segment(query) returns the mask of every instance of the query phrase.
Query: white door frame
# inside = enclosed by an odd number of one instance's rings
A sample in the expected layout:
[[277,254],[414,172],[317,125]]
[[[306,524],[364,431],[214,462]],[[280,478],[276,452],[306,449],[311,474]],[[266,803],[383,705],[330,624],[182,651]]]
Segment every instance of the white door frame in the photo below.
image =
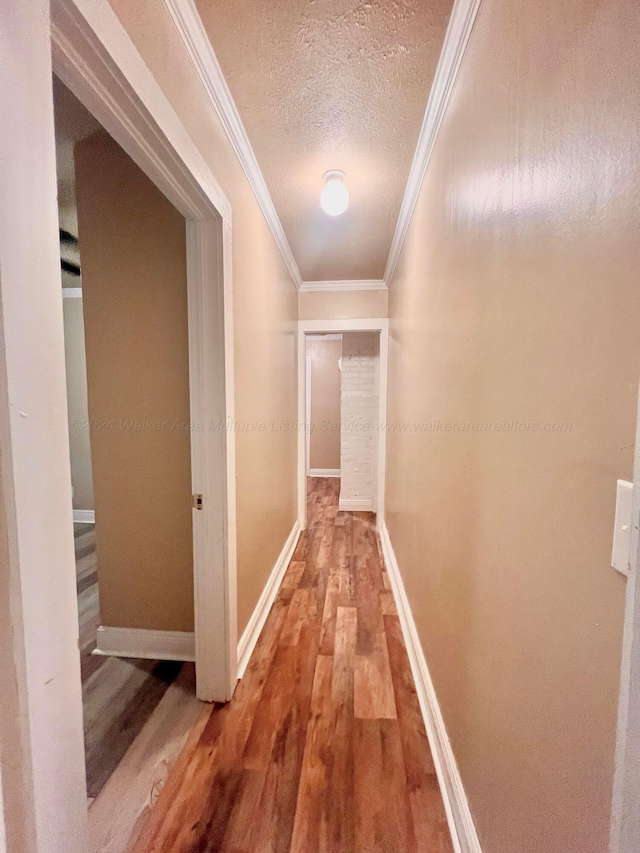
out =
[[379,406],[376,472],[376,491],[375,502],[378,526],[384,519],[386,439],[387,387],[389,336],[389,322],[387,318],[358,319],[302,320],[298,321],[298,442],[298,517],[301,530],[305,529],[307,522],[307,483],[306,479],[307,465],[307,439],[308,427],[306,402],[307,398],[306,363],[306,335],[311,334],[324,334],[364,331],[380,332]]
[[52,69],[186,218],[191,418],[199,427],[192,431],[193,490],[204,495],[204,509],[194,511],[194,572],[198,695],[204,699],[230,699],[236,680],[236,550],[234,434],[225,427],[233,417],[233,371],[231,245],[231,207],[207,165],[106,0],[30,0],[24,3],[1,2],[0,56],[3,91],[0,107],[0,466],[4,504],[0,506],[0,608],[7,617],[0,620],[0,670],[6,689],[0,699],[0,756],[7,851],[17,853],[87,853],[88,836],[69,453],[57,208]]
[[640,585],[638,578],[640,563],[640,409],[639,404],[635,449],[633,503],[632,516],[633,520],[629,572],[627,583],[618,719],[610,844],[610,853],[636,853],[640,848]]

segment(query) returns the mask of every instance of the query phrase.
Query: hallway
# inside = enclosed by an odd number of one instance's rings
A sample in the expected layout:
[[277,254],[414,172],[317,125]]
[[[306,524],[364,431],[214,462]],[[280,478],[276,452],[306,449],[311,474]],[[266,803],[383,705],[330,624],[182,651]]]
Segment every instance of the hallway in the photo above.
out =
[[636,0],[405,0],[401,3],[222,0],[6,0],[0,25],[0,271],[0,853],[640,853],[640,640],[640,240],[640,3]]
[[381,559],[373,514],[338,512],[339,479],[317,478],[309,479],[308,528],[302,534],[247,671],[228,706],[217,706],[193,731],[136,844],[134,853],[232,853],[267,851],[353,853],[450,853],[452,849],[444,809],[387,574]]

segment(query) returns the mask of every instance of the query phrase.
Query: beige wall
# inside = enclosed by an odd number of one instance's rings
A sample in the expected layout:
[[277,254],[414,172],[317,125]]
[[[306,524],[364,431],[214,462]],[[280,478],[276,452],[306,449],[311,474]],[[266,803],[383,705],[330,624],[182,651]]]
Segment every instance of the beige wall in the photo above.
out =
[[[87,385],[83,311],[82,298],[63,298],[65,351],[71,472],[73,491],[73,509],[94,510],[90,437],[88,425]],[[74,286],[79,286],[79,281],[76,277]]]
[[312,427],[309,439],[310,449],[310,469],[340,469],[340,412],[341,378],[339,366],[342,345],[341,340],[328,340],[310,339],[307,343],[307,353],[311,358],[311,388],[310,403],[311,415],[310,422]]
[[187,310],[185,220],[104,130],[76,145],[76,186],[83,284],[88,393],[96,518],[96,537],[101,621],[104,626],[193,631],[193,578]]
[[300,320],[333,319],[383,318],[388,316],[388,290],[364,290],[362,291],[334,291],[302,292],[298,293],[298,315]]
[[[391,292],[390,421],[408,423],[463,423],[466,431],[391,431],[388,436],[387,509],[390,534],[485,853],[603,853],[607,851],[625,582],[610,566],[616,478],[631,479],[639,357],[640,169],[637,129],[640,119],[638,91],[640,6],[633,0],[612,3],[484,0],[424,183]],[[480,423],[570,423],[570,431],[480,431]]]
[[[233,210],[233,283],[235,350],[235,402],[239,431],[237,437],[238,603],[238,630],[243,631],[296,518],[297,434],[290,426],[297,420],[296,383],[296,341],[297,293],[271,233],[237,159],[164,5],[153,0],[110,0],[115,11],[230,200]],[[264,430],[251,429],[253,424],[265,424]]]

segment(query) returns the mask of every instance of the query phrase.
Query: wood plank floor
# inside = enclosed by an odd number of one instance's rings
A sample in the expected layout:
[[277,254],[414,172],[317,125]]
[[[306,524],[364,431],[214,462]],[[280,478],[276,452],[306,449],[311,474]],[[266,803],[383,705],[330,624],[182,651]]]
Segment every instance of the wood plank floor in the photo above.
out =
[[194,728],[133,848],[136,853],[369,853],[453,853],[446,818],[388,578],[381,557],[372,514],[337,512],[339,479],[311,479],[309,491],[309,528],[303,533],[245,675],[228,705],[213,707],[205,723]]
[[170,685],[131,745],[89,809],[90,853],[125,853],[133,846],[148,815],[155,804],[173,765],[189,738],[194,738],[209,718],[210,707],[195,697],[195,666],[185,663],[176,680]]
[[76,525],[75,534],[76,570],[79,623],[79,639],[82,683],[87,793],[90,802],[98,796],[108,780],[148,721],[170,685],[176,678],[182,666],[179,662],[128,659],[93,655],[99,622],[99,603],[95,532],[93,525]]

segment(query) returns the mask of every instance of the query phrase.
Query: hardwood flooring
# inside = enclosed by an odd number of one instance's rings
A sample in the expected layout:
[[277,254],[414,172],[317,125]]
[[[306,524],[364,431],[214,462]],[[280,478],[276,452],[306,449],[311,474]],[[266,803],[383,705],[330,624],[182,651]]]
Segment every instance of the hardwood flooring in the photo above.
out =
[[446,818],[388,578],[371,514],[337,512],[339,479],[311,479],[309,490],[309,525],[301,538],[246,672],[229,704],[212,708],[192,732],[134,846],[135,853],[355,853],[453,853]]
[[96,798],[153,712],[158,703],[179,672],[182,664],[178,662],[138,660],[93,655],[99,621],[99,604],[94,525],[77,525],[75,540],[79,627],[87,786],[87,795],[90,801]]
[[172,767],[189,738],[195,737],[209,717],[210,707],[197,699],[195,693],[195,666],[185,663],[177,678],[168,688],[98,795],[91,803],[89,811],[90,853],[126,853],[134,844],[146,819],[157,800]]
[[126,853],[135,841],[147,815],[153,806],[173,764],[189,737],[208,718],[209,708],[195,697],[195,667],[177,662],[138,660],[93,655],[99,621],[99,600],[94,527],[82,524],[75,527],[76,566],[87,785],[91,853]]
[[74,533],[79,625],[79,641],[82,683],[84,684],[90,676],[94,672],[104,663],[104,658],[91,655],[96,646],[97,630],[99,626],[99,610],[97,565],[95,545],[95,527],[91,524],[74,524]]

